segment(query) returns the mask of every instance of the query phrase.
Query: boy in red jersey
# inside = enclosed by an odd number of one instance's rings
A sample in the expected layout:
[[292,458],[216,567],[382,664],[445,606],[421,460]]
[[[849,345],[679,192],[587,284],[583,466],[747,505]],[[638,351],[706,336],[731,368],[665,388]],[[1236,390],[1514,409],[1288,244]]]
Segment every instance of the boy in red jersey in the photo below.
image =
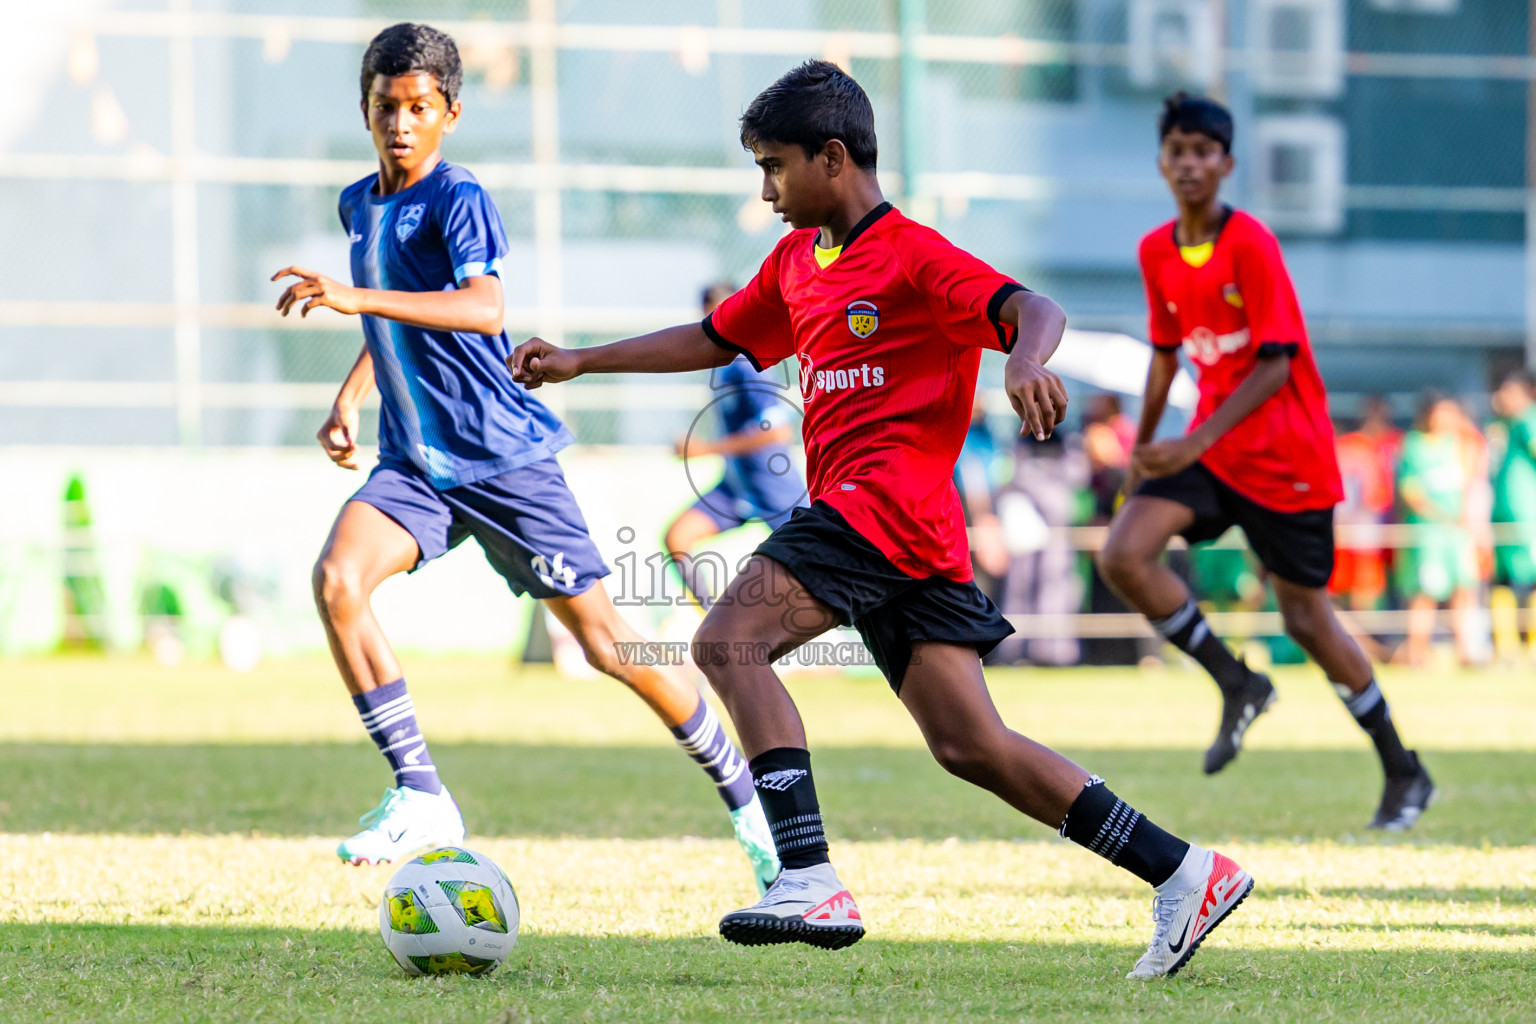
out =
[[771,663],[840,622],[855,626],[942,766],[1156,886],[1153,939],[1131,976],[1152,977],[1176,973],[1203,938],[1252,890],[1252,878],[1230,859],[1180,840],[1151,823],[1076,764],[1006,728],[987,693],[980,658],[1013,630],[972,581],[962,511],[951,477],[968,425],[982,347],[1009,352],[1005,387],[1028,432],[1043,440],[1062,420],[1067,400],[1059,380],[1042,365],[1057,348],[1066,321],[1060,309],[892,209],[878,190],[873,110],[859,85],[830,62],[813,61],[792,70],[756,98],[741,119],[741,139],[764,171],[762,197],[792,225],[753,280],[702,321],[591,349],[568,352],[533,338],[508,359],[516,378],[531,387],[594,372],[671,372],[722,366],[741,351],[760,367],[797,355],[805,410],[804,433],[812,507],[799,509],[764,542],[709,613],[695,638],[695,658],[731,712],[785,868],[761,903],[723,918],[721,935],[746,945],[793,942],[838,949],[863,937],[857,906],[831,867],[801,717]]
[[[1234,524],[1241,526],[1254,552],[1266,568],[1288,633],[1323,668],[1345,705],[1376,745],[1387,781],[1372,827],[1400,831],[1411,826],[1433,797],[1435,787],[1414,753],[1403,748],[1368,660],[1334,615],[1326,589],[1334,564],[1333,509],[1343,496],[1324,386],[1313,359],[1300,308],[1275,238],[1260,221],[1218,202],[1219,183],[1232,171],[1232,119],[1224,106],[1180,93],[1167,100],[1160,121],[1160,168],[1177,202],[1180,216],[1144,237],[1139,250],[1155,348],[1124,502],[1098,561],[1105,580],[1171,642],[1199,661],[1223,692],[1223,710],[1217,739],[1205,754],[1205,773],[1218,772],[1238,754],[1247,726],[1276,699],[1271,681],[1238,661],[1209,628],[1185,585],[1158,560],[1174,534],[1193,542],[1215,539]],[[1177,440],[1153,442],[1182,347],[1199,369],[1200,400],[1188,434]]]

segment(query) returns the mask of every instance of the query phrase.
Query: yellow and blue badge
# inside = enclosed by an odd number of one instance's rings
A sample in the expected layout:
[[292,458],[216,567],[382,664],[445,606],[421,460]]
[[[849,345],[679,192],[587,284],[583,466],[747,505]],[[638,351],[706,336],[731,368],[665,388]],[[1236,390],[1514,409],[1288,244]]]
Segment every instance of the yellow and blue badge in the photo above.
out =
[[848,326],[851,332],[856,336],[862,339],[871,336],[879,326],[879,311],[875,303],[865,300],[858,300],[849,304],[846,310]]
[[1222,292],[1224,300],[1231,305],[1237,308],[1243,308],[1244,304],[1243,300],[1237,286],[1233,283],[1228,283],[1223,286]]

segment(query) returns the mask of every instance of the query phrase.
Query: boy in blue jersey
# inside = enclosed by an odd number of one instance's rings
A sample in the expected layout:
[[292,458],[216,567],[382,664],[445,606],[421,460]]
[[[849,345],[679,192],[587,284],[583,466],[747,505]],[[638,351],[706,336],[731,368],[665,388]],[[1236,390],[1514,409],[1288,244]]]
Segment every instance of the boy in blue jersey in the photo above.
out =
[[366,728],[395,774],[395,784],[337,851],[349,863],[392,861],[424,847],[462,843],[464,828],[458,807],[441,781],[419,728],[400,666],[369,606],[370,594],[386,577],[418,568],[472,535],[514,592],[539,597],[582,644],[590,663],[629,686],[647,702],[718,786],[761,888],[779,873],[774,846],[745,762],[697,691],[675,671],[621,662],[616,645],[640,639],[616,612],[599,579],[608,573],[553,455],[573,440],[559,420],[511,378],[504,362],[512,348],[503,329],[502,258],[509,249],[497,208],[469,172],[443,161],[439,146],[460,115],[461,62],[451,37],[425,26],[400,23],[378,34],[365,52],[361,74],[362,108],[379,156],[379,171],[343,191],[338,212],[351,240],[352,286],[296,266],[280,271],[272,278],[297,277],[277,302],[281,314],[323,306],[361,316],[366,343],[318,437],[335,463],[356,470],[358,407],[376,382],[382,398],[379,462],[362,488],[343,506],[314,570],[315,597],[334,658]]
[[[711,403],[718,414],[723,437],[710,441],[689,437],[678,441],[677,454],[684,458],[723,455],[726,469],[720,482],[668,525],[664,542],[688,590],[706,611],[714,599],[690,553],[707,538],[759,519],[775,530],[796,508],[806,506],[807,488],[790,455],[793,410],[770,371],[757,371],[744,354],[714,372],[711,384],[721,394]],[[706,288],[702,297],[702,313],[707,316],[736,289],[730,283],[719,283]]]

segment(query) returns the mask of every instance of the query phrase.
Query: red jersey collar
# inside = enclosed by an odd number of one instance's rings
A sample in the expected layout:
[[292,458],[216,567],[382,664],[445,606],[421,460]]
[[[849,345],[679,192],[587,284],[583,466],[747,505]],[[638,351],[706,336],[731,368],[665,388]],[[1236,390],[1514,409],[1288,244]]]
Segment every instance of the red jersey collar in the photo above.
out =
[[[852,229],[846,237],[841,246],[841,252],[846,253],[855,240],[884,215],[893,211],[894,207],[888,200],[878,205],[863,217]],[[816,248],[819,235],[819,229],[811,233],[810,240],[812,248]]]
[[[1235,210],[1229,205],[1223,203],[1222,216],[1211,242],[1213,248],[1219,241],[1226,227],[1231,220]],[[1178,238],[1177,230],[1179,221],[1175,216],[1169,227],[1170,235],[1176,250],[1183,247]]]

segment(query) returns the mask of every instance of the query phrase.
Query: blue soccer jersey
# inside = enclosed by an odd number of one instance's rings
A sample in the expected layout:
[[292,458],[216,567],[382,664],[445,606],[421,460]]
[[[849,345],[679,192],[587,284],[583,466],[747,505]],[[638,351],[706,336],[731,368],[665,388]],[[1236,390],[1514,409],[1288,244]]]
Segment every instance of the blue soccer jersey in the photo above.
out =
[[[794,410],[775,383],[771,371],[757,372],[745,355],[740,355],[716,373],[712,386],[725,392],[717,405],[724,435],[734,435],[750,430],[767,429],[790,423]],[[762,509],[787,510],[798,505],[806,490],[804,480],[794,468],[786,445],[774,444],[726,458],[724,483],[734,493]]]
[[[368,315],[361,317],[382,401],[379,435],[381,460],[404,460],[416,466],[439,491],[494,477],[550,456],[574,440],[557,417],[513,380],[504,361],[513,348],[505,332],[495,336],[427,329]],[[376,195],[377,173],[348,187],[340,196],[339,215],[350,236],[352,280],[357,287],[417,292],[444,291],[478,275],[497,274],[508,247],[500,215],[488,194],[467,170],[441,162],[422,182],[389,196]]]

